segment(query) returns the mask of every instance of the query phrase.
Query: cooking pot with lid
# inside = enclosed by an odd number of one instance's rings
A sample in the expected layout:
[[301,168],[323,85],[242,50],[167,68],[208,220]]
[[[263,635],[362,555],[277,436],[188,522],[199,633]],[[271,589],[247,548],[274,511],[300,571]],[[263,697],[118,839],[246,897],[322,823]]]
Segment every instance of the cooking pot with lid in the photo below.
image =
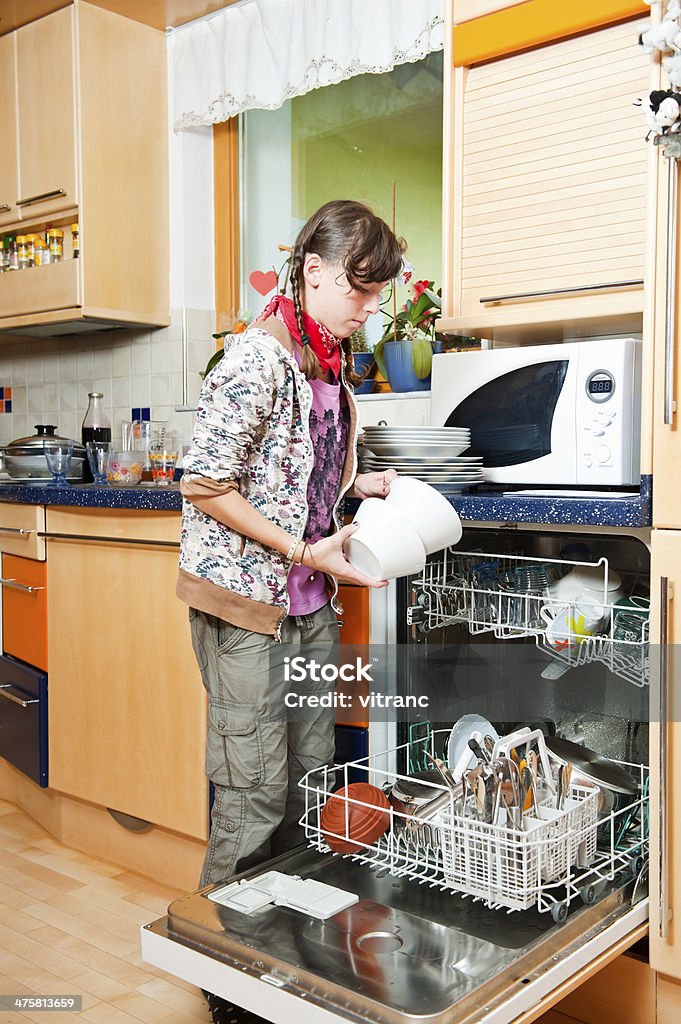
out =
[[82,444],[56,434],[57,426],[40,424],[35,426],[36,434],[17,439],[0,449],[2,453],[5,470],[12,479],[17,481],[40,480],[51,480],[51,475],[44,454],[44,442],[49,441],[63,441],[73,444],[73,453],[70,471],[66,480],[77,482],[82,480],[85,457],[85,449]]

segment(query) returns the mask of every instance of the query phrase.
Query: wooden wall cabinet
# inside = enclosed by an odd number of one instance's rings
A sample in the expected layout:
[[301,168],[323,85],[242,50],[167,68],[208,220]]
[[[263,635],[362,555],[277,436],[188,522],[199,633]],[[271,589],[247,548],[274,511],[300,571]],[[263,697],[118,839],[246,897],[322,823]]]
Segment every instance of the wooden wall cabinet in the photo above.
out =
[[[118,324],[164,326],[169,323],[167,99],[165,39],[163,32],[78,0],[72,5],[0,37],[0,106],[0,141],[4,143],[0,177],[0,222],[4,234],[41,233],[47,226],[60,227],[65,233],[64,262],[0,275],[0,330],[24,337],[74,333]],[[80,230],[80,257],[72,259],[69,225],[77,220]]]
[[16,203],[19,194],[16,126],[16,40],[14,34],[0,36],[0,151],[2,155],[0,162],[0,227],[18,219],[18,210]]
[[[442,328],[450,333],[481,336],[503,342],[641,330],[646,256],[646,194],[649,156],[641,110],[632,104],[650,88],[651,61],[637,44],[640,23],[629,20],[475,65],[452,67],[453,58],[446,61],[447,152],[445,194],[445,284]],[[469,11],[494,11],[503,5],[494,2],[458,5]],[[471,23],[453,26],[454,37]]]
[[[192,647],[186,606],[175,597],[180,525],[179,513],[74,509],[49,506],[47,512],[49,590],[48,595],[49,660],[50,786],[62,793],[140,818],[187,836],[205,839],[208,825],[208,789],[204,769],[206,717],[204,692]],[[68,535],[55,540],[50,534]]]
[[681,527],[681,504],[678,498],[678,482],[681,471],[681,407],[681,351],[679,345],[681,334],[681,302],[679,296],[679,244],[681,240],[681,228],[678,204],[675,211],[669,208],[669,176],[673,174],[678,191],[679,169],[677,161],[665,158],[660,151],[658,162],[658,196],[656,224],[656,245],[654,304],[654,343],[655,369],[653,414],[653,526],[672,529]]
[[30,220],[36,216],[51,216],[78,205],[76,125],[76,91],[75,70],[74,9],[69,7],[20,28],[15,32],[16,56],[19,197],[18,201],[20,218]]

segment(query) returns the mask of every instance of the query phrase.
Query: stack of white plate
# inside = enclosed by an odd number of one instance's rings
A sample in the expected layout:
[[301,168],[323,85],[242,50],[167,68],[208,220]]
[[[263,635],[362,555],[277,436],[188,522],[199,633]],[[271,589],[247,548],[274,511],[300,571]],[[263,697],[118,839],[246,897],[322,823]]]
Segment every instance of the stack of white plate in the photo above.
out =
[[415,477],[442,490],[464,490],[483,481],[482,457],[461,457],[470,445],[470,432],[468,428],[430,427],[370,426],[364,428],[360,466],[362,472],[382,471],[393,467],[398,473]]

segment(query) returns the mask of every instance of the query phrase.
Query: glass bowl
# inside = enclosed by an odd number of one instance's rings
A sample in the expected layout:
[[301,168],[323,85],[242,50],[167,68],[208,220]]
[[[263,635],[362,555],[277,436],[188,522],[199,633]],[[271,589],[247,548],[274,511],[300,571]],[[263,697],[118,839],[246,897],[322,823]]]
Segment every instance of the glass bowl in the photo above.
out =
[[133,486],[140,483],[144,466],[144,453],[129,451],[113,451],[111,455],[108,471],[108,482],[113,485],[120,486]]

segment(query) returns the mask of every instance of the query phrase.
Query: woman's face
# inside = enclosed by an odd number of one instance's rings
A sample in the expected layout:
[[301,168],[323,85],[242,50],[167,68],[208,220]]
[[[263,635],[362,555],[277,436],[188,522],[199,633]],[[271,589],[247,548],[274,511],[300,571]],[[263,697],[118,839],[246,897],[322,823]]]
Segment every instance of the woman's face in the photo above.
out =
[[303,271],[304,281],[303,306],[306,312],[339,338],[346,338],[365,323],[369,315],[378,312],[380,305],[380,294],[389,282],[378,282],[356,287],[351,286],[343,269],[338,265],[323,261],[315,254],[306,254]]

